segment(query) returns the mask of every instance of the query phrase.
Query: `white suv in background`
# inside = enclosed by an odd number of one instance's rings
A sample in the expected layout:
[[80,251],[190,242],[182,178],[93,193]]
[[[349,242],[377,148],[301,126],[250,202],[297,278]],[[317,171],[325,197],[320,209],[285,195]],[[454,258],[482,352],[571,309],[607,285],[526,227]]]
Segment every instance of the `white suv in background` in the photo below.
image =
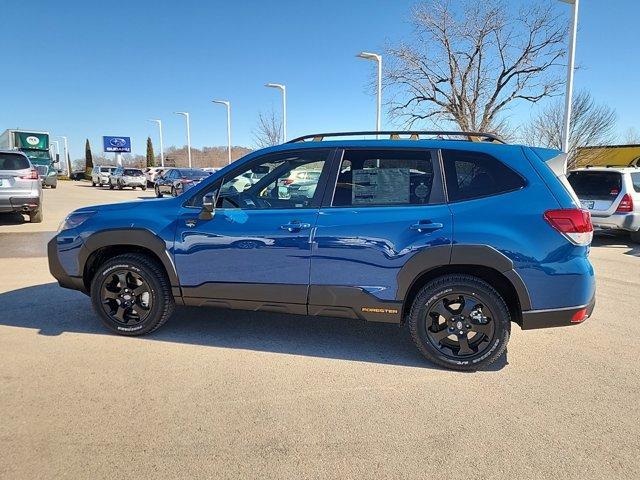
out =
[[92,186],[109,185],[109,181],[111,174],[115,171],[116,167],[114,166],[94,166],[92,170],[91,176]]
[[613,230],[630,232],[633,241],[640,242],[640,167],[588,167],[571,171],[568,176],[568,180],[580,200],[582,207],[590,210],[593,225],[596,230]]

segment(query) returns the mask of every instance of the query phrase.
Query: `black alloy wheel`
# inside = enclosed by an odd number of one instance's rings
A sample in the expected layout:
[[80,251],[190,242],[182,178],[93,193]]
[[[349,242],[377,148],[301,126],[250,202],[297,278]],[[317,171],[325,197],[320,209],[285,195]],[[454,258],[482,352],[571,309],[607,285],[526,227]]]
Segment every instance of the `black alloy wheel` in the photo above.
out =
[[111,272],[102,280],[101,291],[102,307],[105,314],[114,322],[129,327],[137,326],[145,321],[151,310],[153,301],[149,285],[141,274],[129,270],[122,269]]
[[460,292],[452,292],[440,296],[432,305],[427,313],[426,334],[431,344],[445,355],[455,359],[467,356],[471,356],[483,353],[490,345],[494,335],[494,327],[493,314],[489,308],[474,296]]
[[509,339],[511,318],[508,307],[500,294],[484,280],[474,276],[463,274],[449,274],[432,280],[422,287],[412,302],[411,308],[406,320],[412,337],[421,354],[434,363],[450,369],[471,371],[493,362],[504,353]]

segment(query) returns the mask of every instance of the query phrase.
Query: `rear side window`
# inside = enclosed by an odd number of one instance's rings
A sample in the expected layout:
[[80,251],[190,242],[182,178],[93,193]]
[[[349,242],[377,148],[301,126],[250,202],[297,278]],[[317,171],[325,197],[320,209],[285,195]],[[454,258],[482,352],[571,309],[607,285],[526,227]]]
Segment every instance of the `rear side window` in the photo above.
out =
[[635,192],[640,192],[640,172],[638,173],[631,173],[631,177],[633,185]]
[[448,150],[442,150],[448,197],[450,201],[457,201],[489,196],[516,190],[526,186],[523,178],[501,162],[490,156],[479,152]]
[[426,150],[345,150],[337,180],[332,205],[337,207],[352,206],[364,207],[371,206],[420,205],[430,204],[434,176],[431,152]]
[[595,198],[608,198],[619,195],[622,185],[622,177],[619,172],[597,171],[578,171],[569,173],[568,180],[577,195]]
[[27,158],[23,156],[18,154],[6,153],[0,153],[0,170],[20,170],[30,168],[30,164]]

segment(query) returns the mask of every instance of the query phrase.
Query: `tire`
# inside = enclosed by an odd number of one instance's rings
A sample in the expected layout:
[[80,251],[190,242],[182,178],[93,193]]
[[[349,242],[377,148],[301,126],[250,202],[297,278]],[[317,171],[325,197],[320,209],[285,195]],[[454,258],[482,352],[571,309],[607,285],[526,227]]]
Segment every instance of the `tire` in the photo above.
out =
[[[137,336],[150,333],[158,329],[167,321],[174,311],[175,303],[168,278],[162,266],[145,254],[132,253],[119,255],[103,263],[96,272],[91,284],[91,298],[94,309],[105,326],[110,330],[118,334],[126,336]],[[145,292],[137,296],[132,292],[139,288],[143,288]],[[127,307],[121,308],[122,303],[126,303],[128,297],[130,303]],[[144,311],[143,305],[146,299],[148,310]],[[121,279],[125,280],[125,289],[121,284]],[[136,279],[144,282],[140,285],[136,284]],[[140,310],[139,314],[134,313],[136,308]]]
[[114,185],[111,183],[109,183],[109,189],[112,190],[114,189]]
[[56,189],[57,187],[57,181],[51,185],[51,187],[52,189]]
[[37,210],[29,213],[29,218],[31,223],[41,223],[43,220],[43,213],[41,208]]
[[157,185],[155,188],[155,193],[157,198],[162,198],[163,196],[163,195],[160,191]]
[[172,197],[176,197],[177,195],[176,190],[174,186],[172,186],[171,189],[171,195]]
[[136,190],[137,187],[136,186],[132,186],[132,190]]
[[96,187],[96,184],[93,180],[92,183],[92,187]]
[[142,188],[141,189],[144,191],[148,190],[147,189],[147,186],[145,185],[140,187]]
[[640,231],[635,231],[637,232],[630,232],[630,237],[632,241],[636,243],[640,243]]
[[[504,300],[496,290],[484,281],[474,276],[461,274],[453,274],[440,277],[431,281],[421,289],[413,301],[407,321],[412,338],[421,354],[436,365],[450,369],[465,371],[473,371],[492,363],[504,353],[509,339],[511,323],[510,313]],[[434,309],[444,313],[439,314]],[[458,331],[464,333],[458,336]],[[464,300],[459,303],[456,299]]]
[[117,186],[119,190],[122,190],[123,188],[123,186],[119,181]]

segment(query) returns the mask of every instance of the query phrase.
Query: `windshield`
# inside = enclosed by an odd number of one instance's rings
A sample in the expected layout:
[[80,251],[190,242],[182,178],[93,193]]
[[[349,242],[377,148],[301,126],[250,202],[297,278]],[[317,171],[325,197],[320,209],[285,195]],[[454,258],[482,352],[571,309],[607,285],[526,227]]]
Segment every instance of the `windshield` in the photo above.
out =
[[7,153],[0,153],[0,170],[21,170],[26,169],[30,167],[29,162],[23,155]]
[[125,169],[123,175],[128,176],[139,176],[143,175],[143,172],[141,170],[137,169]]
[[578,171],[569,173],[568,180],[575,192],[580,197],[584,196],[593,197],[602,197],[607,198],[612,196],[614,197],[618,195],[621,189],[621,182],[622,178],[620,172],[594,171]]
[[29,159],[39,161],[39,162],[46,161],[50,161],[51,159],[49,152],[50,151],[44,150],[23,150],[23,152]]

